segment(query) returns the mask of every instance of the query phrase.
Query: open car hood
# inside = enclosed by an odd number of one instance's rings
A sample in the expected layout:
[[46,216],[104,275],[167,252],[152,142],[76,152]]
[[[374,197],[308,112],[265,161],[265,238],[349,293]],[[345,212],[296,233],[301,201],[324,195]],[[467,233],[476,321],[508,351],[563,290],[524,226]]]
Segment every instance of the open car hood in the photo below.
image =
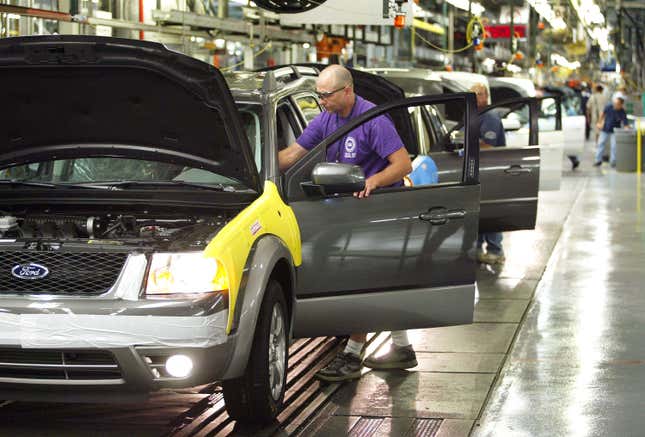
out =
[[220,72],[208,64],[167,49],[161,44],[132,40],[89,36],[44,36],[0,39],[0,112],[2,123],[0,130],[0,165],[18,164],[47,159],[67,159],[91,156],[106,156],[150,159],[201,168],[235,179],[253,189],[260,189],[259,179],[248,143],[232,96]]

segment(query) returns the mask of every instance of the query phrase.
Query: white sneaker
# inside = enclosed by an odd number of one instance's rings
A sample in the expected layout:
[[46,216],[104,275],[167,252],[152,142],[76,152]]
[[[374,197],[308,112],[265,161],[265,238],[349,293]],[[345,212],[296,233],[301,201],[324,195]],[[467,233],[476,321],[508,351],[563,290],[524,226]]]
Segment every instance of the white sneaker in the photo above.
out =
[[489,265],[501,264],[505,262],[505,256],[502,254],[496,254],[488,252],[484,253],[478,254],[478,261],[482,263],[491,264]]

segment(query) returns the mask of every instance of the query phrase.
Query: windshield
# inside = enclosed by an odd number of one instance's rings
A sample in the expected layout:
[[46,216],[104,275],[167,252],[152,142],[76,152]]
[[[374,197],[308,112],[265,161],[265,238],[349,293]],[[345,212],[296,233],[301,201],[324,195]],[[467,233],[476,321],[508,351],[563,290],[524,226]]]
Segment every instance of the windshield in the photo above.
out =
[[239,181],[202,169],[162,162],[138,159],[103,157],[87,157],[75,159],[40,161],[24,165],[13,166],[0,168],[0,180],[43,182],[50,182],[60,184],[103,183],[127,181],[148,182],[182,182],[211,185],[224,185],[236,190],[247,188]]

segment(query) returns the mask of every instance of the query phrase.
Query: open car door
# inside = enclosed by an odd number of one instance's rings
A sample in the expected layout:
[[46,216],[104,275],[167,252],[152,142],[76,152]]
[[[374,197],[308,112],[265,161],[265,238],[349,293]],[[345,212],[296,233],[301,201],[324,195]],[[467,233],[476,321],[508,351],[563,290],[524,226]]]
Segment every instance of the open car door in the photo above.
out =
[[[561,109],[561,97],[557,95],[550,95],[537,98],[539,143],[540,149],[540,170],[539,191],[550,191],[559,190],[562,177],[562,164],[563,152],[566,147],[566,136],[563,116]],[[500,114],[505,128],[507,146],[525,146],[529,140],[529,129],[528,111],[524,108],[517,108],[506,106],[506,111]],[[500,102],[499,105],[506,105],[514,100],[510,100],[506,102]]]
[[[502,116],[511,111],[519,111],[522,107],[526,107],[527,121],[529,126],[525,146],[515,145],[480,150],[479,170],[481,187],[481,202],[479,226],[479,232],[498,232],[529,229],[535,228],[537,210],[538,190],[540,175],[540,148],[538,144],[538,115],[537,100],[533,98],[518,98],[487,107],[479,114],[498,109]],[[435,148],[430,154],[439,169],[439,181],[453,181],[459,176],[459,145],[451,144],[448,139],[442,144],[440,152]]]
[[[474,94],[461,93],[447,96],[426,96],[400,100],[376,107],[349,122],[318,145],[286,172],[283,178],[283,190],[298,220],[301,235],[303,260],[297,271],[294,337],[336,335],[381,330],[409,329],[472,323],[475,288],[475,265],[472,253],[477,235],[480,191],[478,181],[477,119]],[[339,192],[330,188],[318,191],[321,186],[312,185],[312,168],[326,160],[327,149],[363,123],[393,110],[438,103],[459,101],[464,109],[466,139],[459,180],[442,184],[377,189],[368,198],[356,199],[351,192]]]

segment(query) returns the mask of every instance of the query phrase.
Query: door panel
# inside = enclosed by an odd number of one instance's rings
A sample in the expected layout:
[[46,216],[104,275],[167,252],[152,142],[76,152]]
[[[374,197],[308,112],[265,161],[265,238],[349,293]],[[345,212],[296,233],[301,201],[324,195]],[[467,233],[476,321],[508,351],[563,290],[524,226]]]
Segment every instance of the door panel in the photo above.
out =
[[[475,267],[473,254],[477,233],[480,191],[477,181],[477,149],[472,147],[477,123],[474,113],[474,94],[463,93],[453,96],[425,96],[393,102],[371,110],[352,121],[326,139],[285,175],[288,199],[298,221],[301,235],[303,262],[297,269],[294,335],[323,335],[391,329],[418,328],[471,322],[474,299]],[[469,170],[453,184],[377,189],[368,198],[358,199],[351,194],[340,194],[327,197],[305,197],[297,193],[297,182],[314,162],[324,159],[326,147],[361,123],[395,108],[428,104],[458,99],[467,107],[465,158],[461,158],[463,167]]]
[[534,229],[536,221],[537,205],[538,200],[537,191],[540,174],[540,147],[500,147],[480,151],[480,177],[482,189],[482,196],[479,227],[480,232],[493,232]]
[[[538,193],[538,187],[540,179],[540,148],[536,145],[538,141],[537,116],[537,100],[532,98],[522,98],[509,101],[487,107],[483,112],[500,108],[516,108],[522,105],[529,105],[529,127],[523,147],[517,145],[480,150],[479,176],[481,187],[481,202],[479,226],[479,232],[498,232],[529,229],[534,229],[536,220]],[[440,183],[458,180],[461,170],[461,159],[456,152],[440,152],[429,154],[437,165]]]
[[[538,196],[537,191],[538,182],[540,177],[540,150],[536,147],[499,147],[499,148],[480,150],[480,162],[481,200],[479,224],[479,232],[497,232],[530,229],[535,227]],[[430,155],[437,165],[440,183],[457,181],[461,172],[460,166],[461,159],[456,152],[439,152]]]
[[398,330],[447,326],[472,323],[475,298],[475,283],[465,285],[427,288],[402,289],[395,292],[375,292],[353,295],[343,295],[331,297],[320,297],[297,300],[293,337],[310,337],[332,335],[343,335],[380,330]]
[[[440,301],[445,298],[444,293],[432,293],[438,288],[467,286],[475,283],[475,266],[472,256],[477,235],[479,200],[479,186],[456,186],[429,186],[378,192],[365,199],[359,199],[349,196],[317,200],[303,200],[290,203],[300,226],[303,261],[297,272],[297,298],[299,302],[294,329],[297,335],[329,335],[341,333],[337,330],[329,331],[329,326],[312,326],[312,311],[322,317],[307,301],[314,298],[320,311],[327,306],[337,307],[339,300],[345,302],[342,313],[334,312],[331,323],[341,330],[352,329],[343,333],[370,332],[376,329],[388,329],[417,328],[471,322],[474,287],[450,304]],[[445,308],[450,307],[444,315],[429,313],[401,321],[401,312],[391,312],[389,318],[374,318],[375,314],[363,319],[356,316],[368,311],[369,306],[359,305],[371,296],[376,300],[396,301],[399,293],[415,295],[429,307]],[[455,215],[442,225],[440,216],[442,212]],[[434,225],[425,215],[429,212],[439,216]],[[339,299],[353,295],[356,299]]]
[[[463,255],[465,264],[466,253],[476,238],[476,232],[468,235],[467,228],[475,229],[476,223],[471,223],[478,212],[477,202],[478,188],[457,186],[447,187],[435,186],[395,190],[375,194],[366,199],[357,199],[352,196],[332,198],[321,201],[302,200],[291,204],[300,226],[303,254],[303,265],[298,274],[298,297],[313,296],[328,292],[346,292],[357,293],[388,288],[418,287],[430,284],[441,286],[474,281],[474,273],[469,265],[458,265],[456,269],[445,268]],[[435,208],[464,211],[464,218],[450,220],[445,224],[433,224],[419,216]]]

